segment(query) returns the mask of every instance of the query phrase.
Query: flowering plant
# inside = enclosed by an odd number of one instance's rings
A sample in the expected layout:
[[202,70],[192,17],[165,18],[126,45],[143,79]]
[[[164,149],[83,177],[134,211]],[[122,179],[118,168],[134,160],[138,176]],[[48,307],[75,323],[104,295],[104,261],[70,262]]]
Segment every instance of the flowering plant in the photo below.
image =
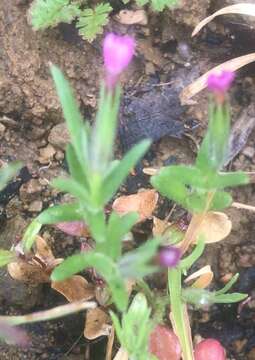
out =
[[[186,232],[175,236],[171,235],[167,237],[168,244],[163,243],[164,237],[151,238],[131,251],[123,253],[122,242],[139,218],[138,214],[132,212],[121,215],[113,211],[107,217],[105,208],[129,173],[148,150],[151,141],[145,140],[135,146],[120,160],[114,160],[114,144],[121,91],[118,81],[119,75],[126,69],[133,57],[135,48],[135,40],[128,36],[121,37],[114,34],[108,34],[104,40],[103,51],[105,71],[105,77],[101,87],[99,107],[95,122],[91,128],[88,123],[84,123],[69,84],[60,70],[55,66],[51,65],[51,72],[61,104],[71,139],[66,151],[67,160],[70,173],[70,177],[55,179],[51,184],[61,191],[72,195],[75,200],[71,203],[54,206],[43,211],[28,227],[19,246],[9,252],[0,252],[0,264],[3,265],[28,258],[31,253],[38,233],[44,224],[55,224],[70,234],[81,233],[85,223],[93,242],[92,246],[84,246],[79,253],[71,256],[63,261],[54,257],[48,248],[47,255],[50,259],[50,265],[47,269],[46,280],[51,279],[55,289],[67,279],[74,279],[74,275],[91,267],[103,283],[106,291],[105,307],[113,304],[118,313],[111,312],[111,317],[121,346],[132,360],[154,359],[161,356],[162,345],[156,346],[151,334],[159,333],[165,338],[174,342],[175,359],[192,360],[199,360],[210,346],[224,359],[224,352],[220,346],[215,350],[216,343],[211,341],[201,344],[194,353],[187,309],[187,304],[198,306],[208,306],[214,303],[236,302],[245,298],[246,294],[234,293],[227,293],[239,276],[234,276],[224,288],[217,291],[209,291],[205,289],[212,279],[212,274],[209,270],[207,276],[203,278],[203,270],[191,275],[182,281],[196,260],[202,255],[205,245],[210,237],[215,236],[214,241],[222,240],[230,230],[227,217],[219,211],[230,205],[233,199],[223,188],[249,183],[247,175],[241,172],[226,173],[221,170],[228,152],[228,143],[230,128],[230,119],[226,93],[234,77],[232,73],[213,75],[208,79],[208,88],[213,91],[214,97],[210,105],[210,116],[208,130],[198,152],[194,166],[174,165],[162,168],[151,179],[151,184],[163,195],[173,200],[191,213],[192,217]],[[166,300],[165,296],[154,299],[154,294],[143,278],[159,269],[159,265],[168,269],[168,279],[169,301],[171,310],[170,317],[175,335],[161,326]],[[7,318],[11,324],[19,324],[29,321],[44,320],[97,305],[92,303],[69,308],[62,307],[54,312],[40,313],[27,318],[22,316]],[[213,225],[221,220],[220,226],[227,229],[226,233],[218,235],[208,233],[206,225],[209,221]],[[136,283],[136,295],[130,302],[130,285]],[[68,232],[66,225],[71,223]],[[46,251],[41,244],[40,249]],[[188,249],[190,255],[185,255]]]

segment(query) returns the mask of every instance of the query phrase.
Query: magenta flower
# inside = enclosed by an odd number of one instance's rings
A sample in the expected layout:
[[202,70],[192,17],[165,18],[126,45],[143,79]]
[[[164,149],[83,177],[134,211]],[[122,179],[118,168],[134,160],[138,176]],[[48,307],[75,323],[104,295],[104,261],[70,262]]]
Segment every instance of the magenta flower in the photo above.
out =
[[204,340],[197,344],[195,348],[194,357],[195,355],[195,360],[226,360],[226,355],[225,350],[222,346],[219,341],[218,341],[214,339],[211,338]]
[[159,261],[161,266],[171,268],[176,266],[179,262],[181,258],[181,252],[179,248],[172,246],[167,246],[160,250],[159,255]]
[[134,54],[135,48],[135,40],[131,37],[127,35],[123,36],[115,35],[114,33],[110,33],[106,35],[103,44],[103,51],[104,63],[107,75],[106,81],[108,86],[112,87],[116,82],[118,77],[126,68],[132,60]]
[[224,95],[229,89],[235,77],[235,73],[231,71],[224,70],[219,73],[212,73],[208,76],[207,81],[207,85],[208,89],[217,94],[221,94]]

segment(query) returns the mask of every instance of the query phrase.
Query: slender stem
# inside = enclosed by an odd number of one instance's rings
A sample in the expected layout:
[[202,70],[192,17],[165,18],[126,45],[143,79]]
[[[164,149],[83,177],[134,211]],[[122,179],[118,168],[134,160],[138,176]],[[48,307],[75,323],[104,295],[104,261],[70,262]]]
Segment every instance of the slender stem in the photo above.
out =
[[168,270],[168,284],[170,296],[171,311],[173,326],[181,344],[183,360],[194,360],[193,351],[193,347],[192,342],[190,338],[190,333],[189,324],[187,324],[187,318],[184,311],[185,309],[184,304],[181,297],[181,285],[182,276],[181,269],[177,268]]

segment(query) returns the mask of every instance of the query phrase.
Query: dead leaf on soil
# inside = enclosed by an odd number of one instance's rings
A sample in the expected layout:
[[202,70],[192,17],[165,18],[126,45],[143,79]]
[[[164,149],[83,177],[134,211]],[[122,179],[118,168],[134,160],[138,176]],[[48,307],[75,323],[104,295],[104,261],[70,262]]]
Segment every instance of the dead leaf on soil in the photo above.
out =
[[55,258],[49,246],[45,240],[41,237],[37,235],[35,244],[36,250],[35,255],[28,260],[19,259],[18,261],[14,262],[8,264],[7,268],[9,273],[11,277],[17,280],[26,282],[31,283],[37,283],[35,284],[50,282],[50,274],[53,268],[63,261],[63,259],[55,259]]
[[126,10],[122,10],[115,16],[114,17],[115,20],[122,24],[129,25],[137,24],[142,25],[146,25],[148,24],[148,20],[147,15],[145,11],[141,9],[139,10],[130,10],[124,9]]
[[209,16],[201,21],[195,28],[192,33],[192,36],[195,36],[202,28],[216,17],[220,15],[232,14],[236,14],[245,15],[255,16],[255,4],[249,3],[240,3],[232,5],[223,8],[217,11],[210,16]]
[[84,222],[80,221],[73,221],[69,222],[62,222],[55,225],[56,227],[65,233],[69,235],[81,237],[88,237],[90,234],[88,228]]
[[110,326],[111,321],[109,315],[104,311],[100,308],[96,308],[94,309],[90,309],[87,311],[85,323],[84,336],[86,338],[89,340],[93,340],[101,336],[109,336],[111,331],[111,324]]
[[52,260],[56,258],[54,256],[51,249],[47,243],[42,237],[38,236],[36,238],[36,243],[35,241],[36,247],[36,256],[38,256],[43,259],[48,260]]
[[210,285],[210,284],[213,279],[214,275],[211,269],[211,267],[210,265],[206,265],[197,271],[193,273],[184,280],[185,283],[189,283],[194,280],[196,279],[196,280],[192,285],[192,287],[196,288],[203,289]]
[[49,273],[45,272],[46,268],[41,267],[38,263],[38,265],[34,263],[28,262],[23,260],[19,260],[19,261],[8,264],[7,268],[10,275],[13,279],[29,283],[35,283],[35,284],[51,282],[50,281]]
[[138,222],[143,221],[151,217],[154,210],[156,206],[158,199],[158,193],[154,190],[146,190],[134,194],[120,197],[115,200],[112,206],[113,210],[117,212],[120,215],[124,215],[130,212],[137,212],[139,216]]
[[200,238],[200,234],[206,243],[213,243],[218,242],[222,240],[228,236],[231,231],[232,227],[232,223],[230,219],[229,219],[227,215],[221,212],[208,212],[205,216],[199,228],[199,236],[197,236],[197,239]]
[[244,66],[254,61],[255,61],[255,53],[251,53],[246,55],[231,59],[213,68],[200,77],[192,83],[183,89],[180,95],[180,100],[182,105],[189,104],[189,100],[198,93],[205,88],[207,84],[207,80],[208,76],[212,73],[220,72],[224,70],[233,71],[235,71]]
[[95,288],[93,284],[88,283],[86,279],[79,275],[75,275],[70,278],[66,280],[57,282],[53,281],[52,280],[51,286],[53,289],[60,293],[70,302],[84,300],[84,301],[89,300],[95,297]]

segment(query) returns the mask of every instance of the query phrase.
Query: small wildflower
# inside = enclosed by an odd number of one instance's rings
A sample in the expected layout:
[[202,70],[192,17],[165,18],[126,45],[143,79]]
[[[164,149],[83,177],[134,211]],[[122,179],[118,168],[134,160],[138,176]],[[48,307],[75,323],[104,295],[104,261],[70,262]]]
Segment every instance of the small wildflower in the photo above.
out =
[[107,77],[106,82],[108,87],[113,87],[117,80],[119,75],[124,71],[131,61],[133,57],[135,48],[135,41],[132,37],[127,35],[125,36],[120,36],[113,33],[109,33],[105,38],[103,44],[103,51],[104,63]]
[[226,360],[226,357],[225,350],[222,346],[219,341],[216,340],[211,338],[212,339],[207,339],[200,342],[195,348],[195,353],[194,351],[195,359],[196,360]]
[[179,248],[172,246],[167,246],[160,250],[159,255],[159,262],[161,266],[171,268],[175,267],[179,262],[181,258],[181,252]]
[[208,89],[217,94],[225,94],[229,89],[235,77],[235,73],[231,71],[228,71],[224,70],[219,73],[211,73],[208,77],[207,81],[207,85]]

